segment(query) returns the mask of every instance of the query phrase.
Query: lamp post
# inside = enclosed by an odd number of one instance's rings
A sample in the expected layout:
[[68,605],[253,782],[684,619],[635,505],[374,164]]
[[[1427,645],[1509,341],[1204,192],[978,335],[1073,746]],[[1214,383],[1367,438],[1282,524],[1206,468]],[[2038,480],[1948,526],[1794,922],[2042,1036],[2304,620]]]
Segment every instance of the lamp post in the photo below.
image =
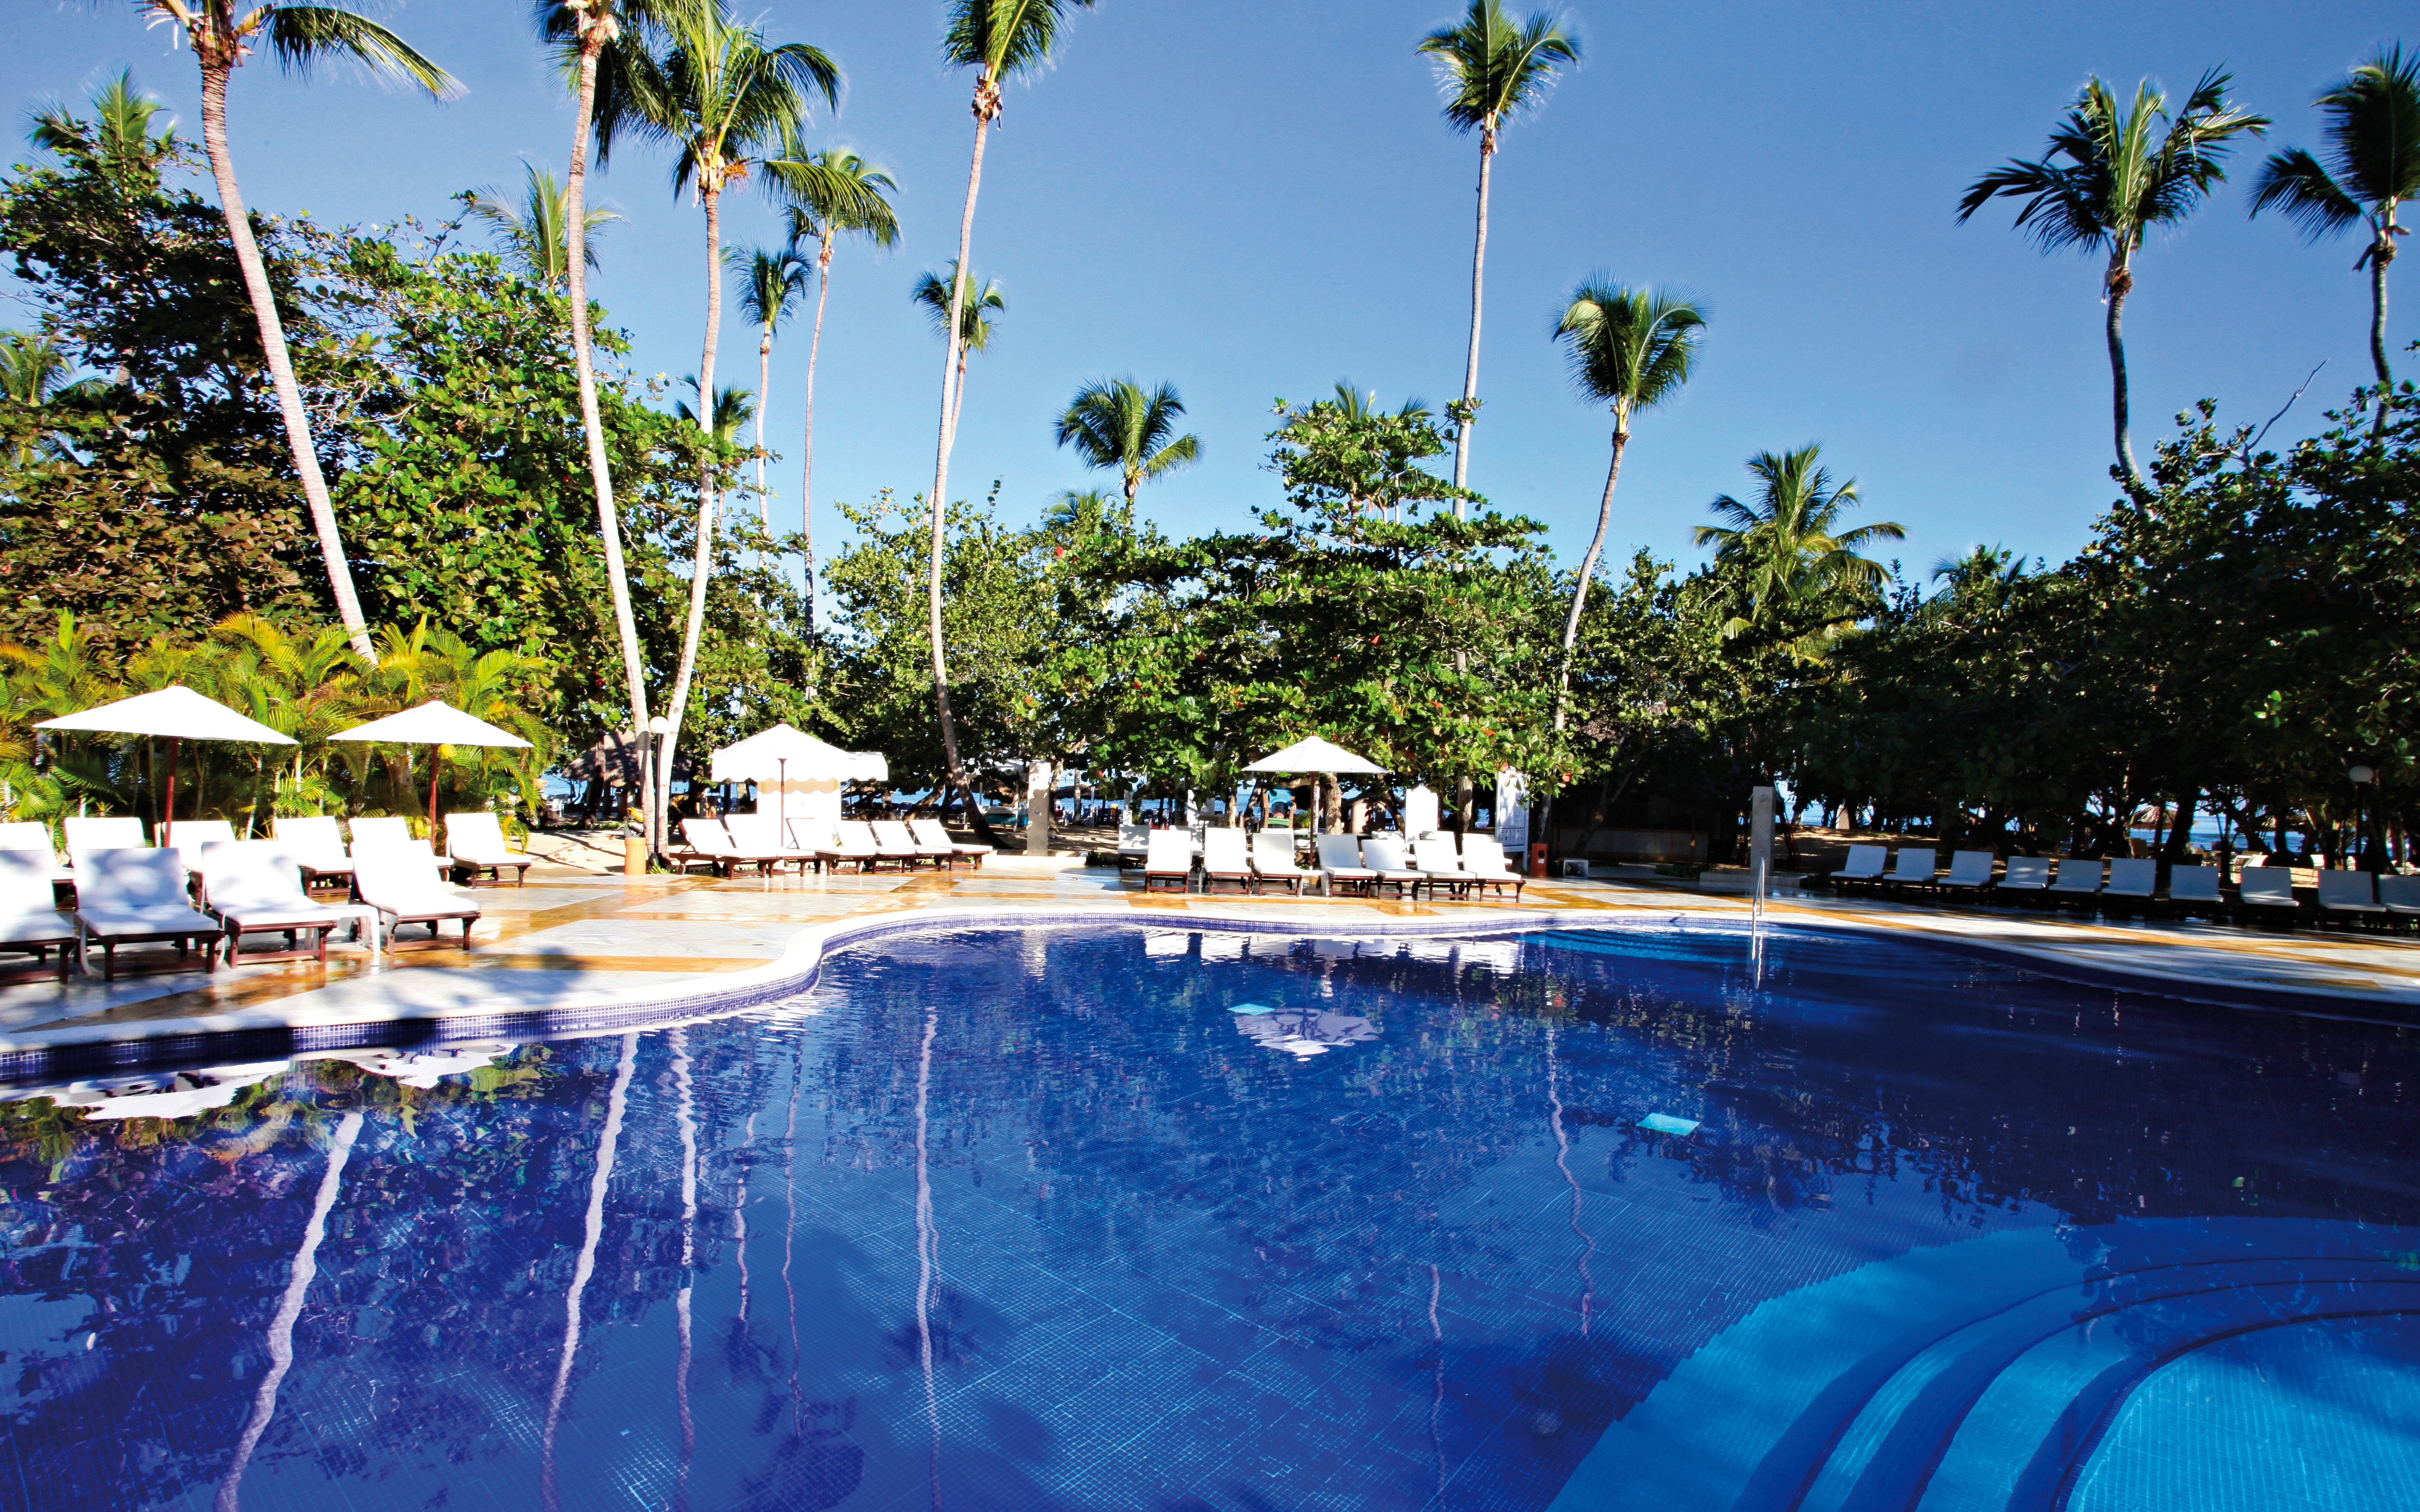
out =
[[2362,871],[2376,872],[2383,870],[2378,851],[2371,840],[2367,810],[2372,807],[2367,791],[2376,784],[2377,774],[2374,768],[2365,764],[2355,764],[2349,768],[2348,776],[2355,788],[2356,815],[2355,868]]

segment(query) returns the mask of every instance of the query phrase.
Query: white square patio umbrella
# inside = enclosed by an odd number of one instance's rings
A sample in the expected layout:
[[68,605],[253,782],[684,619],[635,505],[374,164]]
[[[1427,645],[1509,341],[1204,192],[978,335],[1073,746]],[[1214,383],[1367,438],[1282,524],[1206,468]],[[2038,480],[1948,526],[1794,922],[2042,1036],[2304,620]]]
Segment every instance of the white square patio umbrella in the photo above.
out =
[[34,728],[74,732],[113,733],[168,738],[170,745],[166,798],[159,839],[163,846],[172,841],[175,796],[182,739],[191,739],[295,746],[293,738],[179,685],[173,686],[39,723]]
[[[425,703],[330,735],[331,740],[411,745],[424,744],[436,748],[448,745],[527,748],[531,742],[434,698]],[[436,750],[432,749],[428,809],[429,836],[433,848],[436,838],[436,806],[438,780],[442,768]]]

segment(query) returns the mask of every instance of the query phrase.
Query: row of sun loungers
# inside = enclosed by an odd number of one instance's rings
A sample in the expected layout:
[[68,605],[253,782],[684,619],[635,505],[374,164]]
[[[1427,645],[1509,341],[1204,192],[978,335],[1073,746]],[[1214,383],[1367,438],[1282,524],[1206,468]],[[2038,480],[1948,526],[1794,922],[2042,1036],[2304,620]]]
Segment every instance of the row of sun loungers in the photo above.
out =
[[[500,882],[507,870],[521,883],[535,858],[509,847],[497,814],[479,810],[445,816],[447,854],[430,864],[473,877],[485,872]],[[297,854],[312,881],[351,879],[352,862],[339,820],[333,816],[279,817],[272,821],[272,837]],[[70,857],[87,852],[152,847],[145,821],[132,816],[72,816],[61,821]],[[200,875],[206,846],[239,841],[230,821],[189,818],[169,825],[170,846],[189,875]],[[352,848],[421,845],[411,833],[409,819],[397,816],[364,816],[349,821]],[[0,850],[50,852],[49,829],[39,823],[0,824]],[[73,881],[74,868],[53,866],[54,881]]]
[[1375,897],[1380,887],[1392,887],[1396,898],[1445,891],[1456,897],[1491,891],[1500,896],[1508,887],[1516,902],[1526,882],[1506,861],[1505,855],[1490,837],[1470,836],[1460,849],[1451,837],[1433,837],[1406,842],[1395,837],[1315,836],[1316,868],[1298,865],[1292,831],[1265,829],[1249,835],[1238,828],[1204,828],[1197,865],[1191,833],[1184,828],[1148,831],[1143,869],[1146,892],[1163,887],[1190,891],[1198,873],[1204,893],[1230,882],[1241,891],[1257,894],[1273,883],[1298,896],[1314,882],[1330,897],[1342,890]]
[[731,875],[746,867],[767,875],[788,864],[802,872],[847,866],[861,872],[889,867],[909,870],[922,866],[950,869],[963,859],[978,871],[990,847],[954,842],[938,819],[851,821],[816,825],[798,820],[784,822],[773,815],[735,815],[721,819],[684,819],[680,825],[691,856],[706,860],[719,874]]
[[93,945],[101,947],[104,980],[115,980],[118,947],[145,943],[174,943],[180,963],[198,947],[205,970],[214,971],[222,952],[233,963],[247,935],[283,933],[287,950],[241,955],[251,962],[310,958],[325,963],[328,937],[338,928],[368,926],[374,945],[386,945],[407,922],[428,925],[433,944],[441,921],[459,920],[465,943],[481,909],[442,883],[438,860],[423,841],[357,849],[349,868],[358,903],[332,903],[309,896],[306,863],[294,848],[273,840],[209,841],[200,848],[198,873],[189,873],[183,856],[173,847],[121,847],[76,853],[77,903],[71,911],[54,906],[53,855],[44,848],[0,850],[0,949],[33,954],[40,964],[56,951],[58,978]]
[[[2159,888],[2159,862],[2149,859],[2009,857],[1996,878],[1993,851],[1956,851],[1947,872],[1939,872],[1934,850],[1902,846],[1894,857],[1884,845],[1855,845],[1829,882],[1844,894],[1860,887],[1882,894],[1929,888],[1938,896],[1986,894],[2019,901],[2039,899],[2049,904],[2164,906],[2171,912],[2292,918],[2304,911],[2288,867],[2242,867],[2233,899],[2226,896],[2216,866],[2171,866],[2167,887]],[[2355,871],[2321,870],[2313,903],[2319,915],[2360,921],[2390,921],[2398,918],[2420,918],[2420,876],[2380,875]]]

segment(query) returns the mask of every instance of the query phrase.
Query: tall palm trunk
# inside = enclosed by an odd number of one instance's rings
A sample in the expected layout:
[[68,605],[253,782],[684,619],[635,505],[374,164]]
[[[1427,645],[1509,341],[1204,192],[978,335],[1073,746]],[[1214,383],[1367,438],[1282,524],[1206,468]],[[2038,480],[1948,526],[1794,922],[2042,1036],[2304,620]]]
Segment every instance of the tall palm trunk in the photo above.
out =
[[2113,411],[2115,444],[2122,480],[2127,492],[2139,504],[2148,504],[2153,497],[2135,462],[2129,433],[2129,389],[2121,329],[2123,302],[2131,289],[2130,249],[2121,239],[2108,268],[2106,289],[2106,336],[2113,375]]
[[[575,131],[566,186],[566,273],[573,347],[587,457],[596,501],[610,598],[613,609],[634,740],[644,734],[648,717],[644,668],[623,553],[622,542],[597,389],[585,280],[585,229],[584,191],[588,141],[591,134],[598,57],[611,37],[603,23],[590,17],[582,41],[578,76]],[[650,798],[644,804],[651,813],[660,807]],[[651,776],[638,774],[644,792]]]
[[206,149],[222,204],[223,214],[256,318],[291,454],[304,493],[337,613],[356,654],[373,659],[375,652],[356,594],[326,485],[319,465],[262,257],[251,229],[231,159],[225,126],[225,92],[235,59],[224,50],[233,44],[212,41],[208,31],[197,26],[190,32],[201,60],[203,129]]
[[802,451],[803,455],[801,496],[802,537],[806,545],[803,578],[808,636],[812,640],[814,625],[814,558],[812,548],[812,483],[815,376],[829,288],[829,270],[831,259],[831,242],[829,231],[818,239],[817,269],[818,295],[806,378],[806,414]]
[[1610,510],[1629,434],[1625,409],[1616,406],[1617,424],[1612,437],[1612,455],[1594,533],[1581,564],[1563,636],[1555,713],[1554,727],[1559,733],[1566,727],[1569,675],[1586,598],[1608,528]]
[[[768,407],[769,374],[769,357],[773,334],[771,325],[764,327],[760,342],[760,381],[757,393],[755,485],[760,505],[760,534],[769,536],[769,499],[766,490],[766,457],[764,444],[766,411]],[[761,546],[757,554],[757,567],[760,573],[765,569],[766,551]]]
[[[1476,395],[1483,297],[1483,269],[1487,234],[1492,160],[1496,147],[1496,125],[1492,118],[1482,126],[1472,283],[1471,316],[1461,420],[1457,423],[1453,482],[1458,488],[1466,485],[1470,437],[1476,417],[1472,408]],[[1456,519],[1466,518],[1467,501],[1456,498],[1452,506]]]
[[721,263],[719,219],[721,184],[710,170],[700,172],[700,192],[706,225],[707,306],[705,339],[701,355],[698,420],[703,448],[695,553],[689,608],[681,655],[667,711],[669,728],[659,745],[658,780],[660,801],[650,810],[649,818],[656,849],[662,849],[675,753],[702,632],[712,559],[713,535],[717,508],[712,398],[721,300]]
[[936,473],[929,501],[931,520],[928,593],[930,655],[938,720],[943,743],[947,782],[964,796],[971,825],[980,838],[989,832],[962,764],[950,704],[942,611],[947,478],[962,388],[963,343],[960,326],[968,287],[971,235],[989,122],[996,109],[998,89],[988,67],[977,79],[972,110],[976,123],[969,183],[962,216],[958,253],[946,322],[946,351]]
[[2370,253],[2373,310],[2370,341],[2373,363],[2381,389],[2373,434],[2382,439],[2387,425],[2393,380],[2387,353],[2386,330],[2388,308],[2387,268],[2396,256],[2397,250],[2392,232],[2385,228],[2395,224],[2396,201],[2388,200],[2378,213],[2378,231]]

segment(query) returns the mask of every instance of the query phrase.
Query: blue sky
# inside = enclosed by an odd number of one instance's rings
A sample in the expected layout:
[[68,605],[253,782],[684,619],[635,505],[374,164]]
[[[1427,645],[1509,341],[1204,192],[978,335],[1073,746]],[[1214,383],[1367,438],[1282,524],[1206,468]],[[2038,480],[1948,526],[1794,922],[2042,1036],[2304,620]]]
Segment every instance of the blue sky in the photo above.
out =
[[[1695,563],[1687,534],[1716,493],[1745,490],[1747,455],[1820,440],[1836,471],[1860,479],[1871,517],[1902,522],[1911,569],[1985,540],[2055,561],[2075,549],[2112,496],[2098,259],[2040,255],[1998,208],[1954,225],[1962,188],[2006,157],[2031,156],[2086,75],[2186,88],[2206,66],[2231,66],[2241,100],[2277,118],[2270,143],[2319,144],[2311,96],[2412,18],[2388,3],[1931,5],[1707,3],[1621,7],[1583,1],[1565,9],[1588,54],[1535,117],[1508,127],[1496,171],[1473,487],[1544,522],[1566,563],[1584,549],[1604,480],[1608,417],[1574,398],[1548,332],[1562,298],[1590,272],[1683,289],[1711,309],[1699,374],[1677,403],[1637,422],[1607,546]],[[988,150],[972,259],[1011,299],[993,350],[976,359],[952,473],[954,497],[1001,484],[1004,514],[1031,519],[1060,488],[1109,484],[1052,445],[1051,419],[1082,381],[1111,374],[1178,385],[1204,460],[1144,491],[1142,511],[1173,533],[1236,526],[1278,496],[1264,464],[1272,399],[1311,399],[1344,377],[1388,402],[1457,395],[1466,339],[1476,143],[1447,129],[1417,38],[1452,15],[1438,0],[1106,0],[1075,19],[1052,69],[1015,88]],[[841,523],[830,505],[930,481],[940,361],[939,341],[905,297],[914,277],[953,256],[971,137],[967,77],[939,64],[941,4],[788,4],[761,8],[769,35],[823,46],[849,74],[844,108],[812,133],[883,162],[900,182],[901,246],[838,252],[819,383],[815,533],[828,551]],[[369,7],[468,85],[464,98],[438,105],[331,69],[304,85],[256,61],[238,73],[229,112],[237,164],[253,205],[351,224],[444,219],[456,190],[519,183],[523,158],[562,167],[571,107],[516,0],[414,0]],[[2211,205],[2140,255],[2128,324],[2138,453],[2147,458],[2176,410],[2208,394],[2232,418],[2264,419],[2324,360],[2311,392],[2275,434],[2300,434],[2366,374],[2367,296],[2350,242],[2305,247],[2283,223],[2245,218],[2250,160]],[[597,193],[628,218],[606,238],[595,294],[635,338],[643,373],[693,374],[704,324],[702,215],[672,193],[665,154],[622,152]],[[198,131],[194,63],[126,5],[15,0],[22,26],[1,65],[12,108],[83,93],[123,66]],[[775,348],[768,444],[778,451],[775,519],[796,521],[804,321]],[[754,386],[754,339],[727,312],[718,380]],[[773,209],[742,193],[724,217],[733,242],[774,241]],[[2408,275],[2392,346],[2417,335]]]

